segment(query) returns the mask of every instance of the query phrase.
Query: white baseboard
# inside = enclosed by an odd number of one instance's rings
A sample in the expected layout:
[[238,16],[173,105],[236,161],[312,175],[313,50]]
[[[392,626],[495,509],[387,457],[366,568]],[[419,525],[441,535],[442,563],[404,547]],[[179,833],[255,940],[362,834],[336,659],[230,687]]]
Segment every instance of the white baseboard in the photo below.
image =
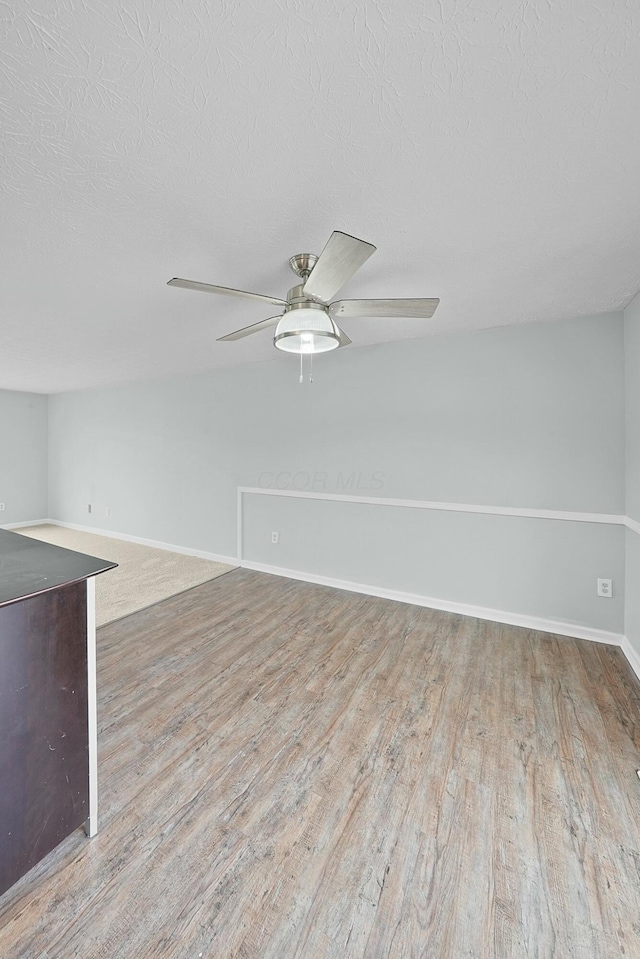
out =
[[551,620],[538,617],[460,603],[358,583],[245,560],[241,560],[240,565],[245,568],[280,576],[359,593],[477,618],[545,632],[618,646],[622,645],[624,635],[568,622]]
[[50,524],[54,521],[47,519],[39,519],[41,520],[24,521],[16,523],[3,524],[0,528],[7,530],[12,530],[26,527]]
[[628,638],[624,636],[621,642],[621,649],[635,674],[640,681],[640,656],[633,646],[631,644]]
[[49,524],[193,556],[274,575],[378,597],[472,617],[574,638],[583,639],[620,647],[636,675],[640,678],[640,656],[624,635],[569,622],[553,620],[429,597],[335,578],[251,561],[189,548],[131,535],[49,519],[44,519],[4,525],[3,529],[17,529],[23,527]]
[[35,521],[18,523],[3,527],[7,529],[49,524],[78,531],[134,543],[181,554],[188,555],[234,566],[238,565],[237,558],[186,547],[179,546],[123,533],[59,521],[54,519],[44,519]]

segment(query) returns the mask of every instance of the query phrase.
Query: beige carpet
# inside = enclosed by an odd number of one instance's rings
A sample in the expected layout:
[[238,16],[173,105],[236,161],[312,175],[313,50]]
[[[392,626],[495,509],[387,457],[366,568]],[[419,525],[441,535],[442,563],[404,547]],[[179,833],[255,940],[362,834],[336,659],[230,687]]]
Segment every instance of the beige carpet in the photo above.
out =
[[98,626],[108,623],[228,572],[235,567],[212,561],[84,532],[47,524],[17,529],[13,531],[53,544],[118,563],[118,568],[96,576],[96,617]]

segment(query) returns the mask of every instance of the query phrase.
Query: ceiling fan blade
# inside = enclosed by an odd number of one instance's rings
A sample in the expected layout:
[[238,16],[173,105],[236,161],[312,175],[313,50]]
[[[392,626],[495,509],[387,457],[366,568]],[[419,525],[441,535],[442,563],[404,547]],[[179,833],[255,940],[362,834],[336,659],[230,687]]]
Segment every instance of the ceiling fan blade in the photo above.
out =
[[334,321],[334,325],[339,337],[339,347],[350,345],[352,341],[341,328],[337,326]]
[[336,301],[330,304],[329,311],[332,317],[386,317],[390,318],[409,317],[428,318],[432,316],[440,301],[436,298],[398,298],[396,299],[353,299]]
[[282,317],[282,314],[266,319],[218,338],[217,341],[224,342],[237,340],[277,324]]
[[321,301],[327,303],[375,251],[376,247],[366,242],[339,231],[334,231],[328,241],[303,287],[303,294]]
[[256,300],[274,305],[285,306],[287,302],[282,299],[260,294],[233,289],[180,278],[174,278],[167,282],[167,285],[209,293],[234,296]]

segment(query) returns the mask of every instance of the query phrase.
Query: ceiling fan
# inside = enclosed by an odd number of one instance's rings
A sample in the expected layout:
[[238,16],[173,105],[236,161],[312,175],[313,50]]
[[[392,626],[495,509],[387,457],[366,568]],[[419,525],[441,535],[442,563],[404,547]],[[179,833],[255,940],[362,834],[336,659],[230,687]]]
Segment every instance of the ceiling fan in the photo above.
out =
[[289,290],[286,300],[265,295],[178,278],[169,279],[168,285],[210,293],[242,297],[275,305],[283,309],[279,314],[220,337],[219,341],[227,342],[237,340],[275,325],[274,346],[283,351],[302,355],[324,352],[348,345],[352,342],[336,322],[336,318],[371,317],[405,317],[428,318],[432,316],[439,302],[439,298],[362,299],[330,300],[375,251],[375,246],[340,231],[334,231],[319,256],[312,254],[299,254],[290,258],[289,265],[302,282]]

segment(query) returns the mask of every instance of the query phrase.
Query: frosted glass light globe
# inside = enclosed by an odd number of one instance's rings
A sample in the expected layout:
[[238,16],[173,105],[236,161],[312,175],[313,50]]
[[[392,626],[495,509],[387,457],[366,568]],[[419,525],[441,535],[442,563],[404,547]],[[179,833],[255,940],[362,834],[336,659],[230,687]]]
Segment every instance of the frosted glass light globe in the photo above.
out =
[[279,349],[286,352],[300,354],[311,354],[329,351],[339,347],[339,336],[335,325],[325,310],[301,308],[286,312],[276,327],[274,338],[274,345]]

